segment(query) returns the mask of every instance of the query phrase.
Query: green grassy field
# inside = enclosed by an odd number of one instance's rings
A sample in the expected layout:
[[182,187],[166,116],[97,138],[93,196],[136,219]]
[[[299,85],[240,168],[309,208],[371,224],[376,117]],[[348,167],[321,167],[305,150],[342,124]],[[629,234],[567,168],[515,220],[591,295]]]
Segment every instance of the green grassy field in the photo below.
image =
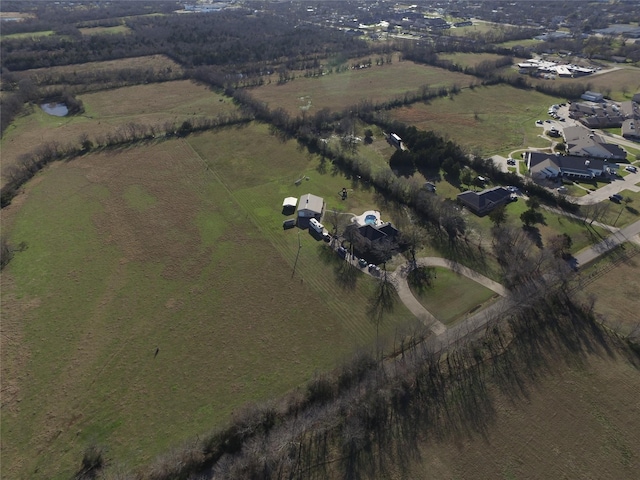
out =
[[540,129],[536,127],[535,120],[545,117],[548,106],[561,100],[536,92],[521,90],[505,85],[477,87],[472,90],[468,89],[451,98],[433,100],[427,104],[416,104],[391,111],[393,118],[415,126],[420,129],[431,130],[450,138],[471,151],[478,151],[484,155],[495,154],[505,155],[518,148],[549,146],[548,140],[540,138]]
[[[497,295],[492,291],[476,282],[445,268],[436,267],[433,269],[434,275],[431,287],[420,288],[412,287],[411,290],[416,298],[420,301],[422,305],[440,321],[446,325],[450,326],[463,319],[471,312],[479,310],[482,306],[487,306]],[[456,301],[450,301],[453,297]]]
[[254,97],[266,103],[272,108],[280,107],[293,115],[300,115],[303,109],[313,114],[323,108],[339,111],[350,105],[355,105],[364,100],[375,102],[387,101],[408,92],[416,92],[423,84],[433,87],[457,85],[462,87],[478,83],[475,77],[434,67],[419,65],[409,61],[396,62],[359,70],[350,70],[340,73],[331,74],[318,78],[298,78],[283,85],[273,83],[250,89]]
[[451,61],[454,65],[459,65],[463,67],[475,67],[483,61],[494,61],[503,57],[502,55],[487,53],[468,53],[456,52],[458,53],[444,54],[437,55],[439,59]]
[[37,38],[49,36],[56,34],[53,30],[47,30],[45,31],[27,32],[21,33],[17,33],[6,35],[1,35],[0,40],[5,39],[22,39]]
[[81,28],[79,29],[82,34],[87,36],[98,35],[126,34],[131,33],[131,29],[125,25],[117,25],[119,26],[105,27],[101,27]]
[[[109,456],[130,467],[146,462],[174,445],[225,422],[233,410],[246,403],[276,397],[306,380],[315,371],[333,368],[358,347],[372,348],[376,330],[367,312],[375,281],[357,271],[352,276],[341,270],[343,264],[305,231],[282,230],[281,198],[311,192],[325,196],[328,209],[340,204],[337,193],[343,185],[352,189],[342,209],[357,212],[377,206],[372,192],[352,184],[340,174],[319,172],[319,159],[299,151],[295,142],[280,143],[262,124],[159,143],[154,146],[89,155],[65,164],[55,164],[27,186],[25,194],[3,213],[3,226],[13,243],[27,242],[3,273],[2,373],[11,386],[3,397],[3,474],[15,478],[68,478],[79,464],[84,448],[93,441],[107,446]],[[381,344],[388,346],[395,336],[417,327],[417,320],[398,302],[392,315],[380,325]],[[302,175],[310,178],[297,188],[293,182]]]

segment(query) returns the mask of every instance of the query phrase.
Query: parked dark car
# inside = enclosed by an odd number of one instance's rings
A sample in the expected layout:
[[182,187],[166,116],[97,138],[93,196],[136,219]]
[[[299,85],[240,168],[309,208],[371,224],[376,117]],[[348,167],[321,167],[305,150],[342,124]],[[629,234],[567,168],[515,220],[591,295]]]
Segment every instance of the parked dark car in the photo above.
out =
[[618,194],[614,194],[609,197],[609,199],[612,201],[616,203],[620,203],[623,199],[622,195]]
[[342,258],[345,258],[347,253],[347,250],[343,247],[342,246],[337,249],[337,251],[338,255]]

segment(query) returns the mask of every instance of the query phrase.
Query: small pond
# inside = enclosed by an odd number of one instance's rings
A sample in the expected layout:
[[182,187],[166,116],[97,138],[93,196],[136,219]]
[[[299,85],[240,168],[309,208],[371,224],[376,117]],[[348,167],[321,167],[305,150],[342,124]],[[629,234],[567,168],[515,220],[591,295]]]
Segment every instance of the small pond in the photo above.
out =
[[44,112],[50,115],[61,117],[65,116],[69,113],[66,104],[62,103],[48,103],[40,105],[40,106]]

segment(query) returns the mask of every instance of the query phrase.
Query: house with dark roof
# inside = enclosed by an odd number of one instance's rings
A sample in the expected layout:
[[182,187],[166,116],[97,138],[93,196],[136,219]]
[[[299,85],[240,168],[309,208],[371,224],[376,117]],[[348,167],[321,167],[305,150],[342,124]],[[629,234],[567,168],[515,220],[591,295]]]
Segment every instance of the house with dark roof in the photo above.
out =
[[458,201],[478,216],[483,216],[498,206],[508,203],[511,199],[511,192],[504,187],[499,186],[484,190],[480,192],[471,191],[469,190],[459,194],[457,196]]
[[623,122],[621,130],[622,136],[627,139],[634,141],[640,141],[640,119],[628,119]]
[[556,179],[561,177],[565,177],[581,179],[591,179],[613,173],[618,169],[618,165],[614,162],[609,162],[604,159],[587,158],[583,157],[535,152],[526,152],[525,159],[526,164],[532,178],[540,180],[547,179]]
[[372,242],[376,242],[383,239],[387,239],[391,240],[395,239],[399,232],[391,222],[386,222],[379,225],[366,224],[358,228],[359,233],[364,237],[368,239]]

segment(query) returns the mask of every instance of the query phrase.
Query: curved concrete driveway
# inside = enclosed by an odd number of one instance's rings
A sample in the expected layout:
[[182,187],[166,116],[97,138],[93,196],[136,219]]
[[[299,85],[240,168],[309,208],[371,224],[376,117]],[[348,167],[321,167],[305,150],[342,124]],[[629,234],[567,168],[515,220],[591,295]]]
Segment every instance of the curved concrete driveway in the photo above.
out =
[[[425,308],[415,297],[411,291],[408,284],[407,279],[410,269],[407,265],[402,265],[393,272],[389,274],[389,279],[395,287],[403,304],[436,335],[442,335],[447,331],[447,327]],[[477,282],[505,298],[508,292],[502,285],[454,261],[438,257],[424,257],[416,260],[416,263],[420,266],[433,267],[441,267],[446,268]],[[480,312],[474,316],[484,313]]]

